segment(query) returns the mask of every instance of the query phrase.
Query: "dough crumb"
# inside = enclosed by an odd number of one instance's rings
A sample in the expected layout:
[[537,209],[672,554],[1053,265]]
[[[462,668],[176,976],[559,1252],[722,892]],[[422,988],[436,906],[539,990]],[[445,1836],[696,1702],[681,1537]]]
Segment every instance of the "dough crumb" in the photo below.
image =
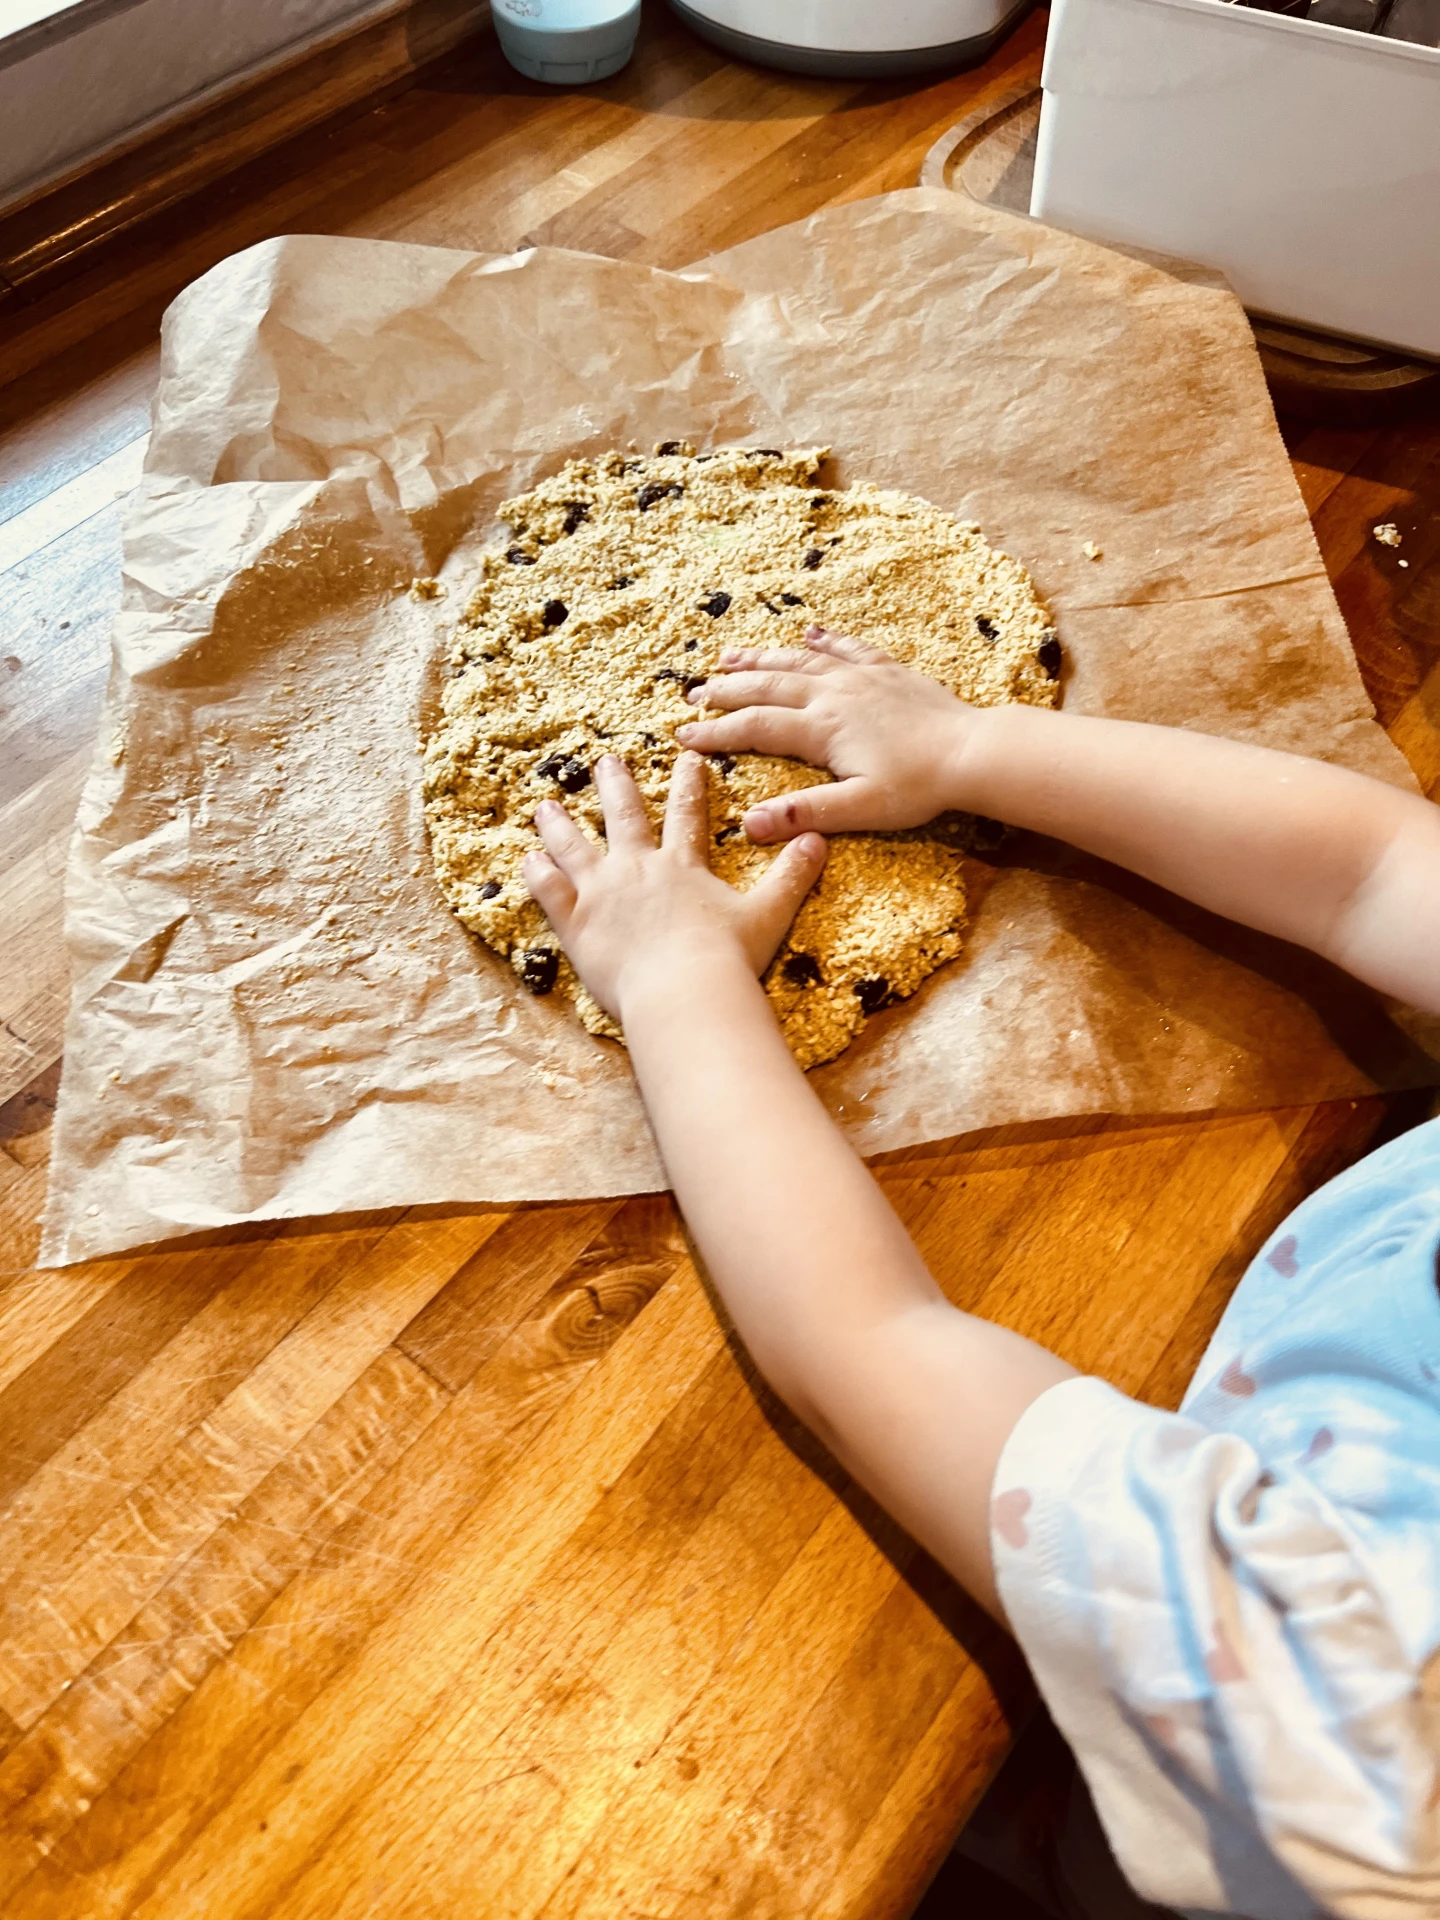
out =
[[1097,561],[1103,558],[1103,549],[1090,539],[1083,543],[1082,550],[1085,557],[1092,561]]
[[1398,547],[1402,541],[1402,536],[1396,524],[1388,522],[1375,525],[1373,529],[1373,536],[1377,542],[1389,547]]

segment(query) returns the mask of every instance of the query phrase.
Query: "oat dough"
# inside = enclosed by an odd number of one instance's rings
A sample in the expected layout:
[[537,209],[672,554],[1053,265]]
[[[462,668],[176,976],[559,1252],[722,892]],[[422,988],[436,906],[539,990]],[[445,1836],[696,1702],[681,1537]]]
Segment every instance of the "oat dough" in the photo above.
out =
[[[537,845],[531,818],[540,799],[559,796],[588,833],[598,835],[602,815],[590,768],[608,750],[627,760],[658,826],[677,749],[672,731],[698,714],[683,695],[710,675],[722,646],[799,646],[811,622],[852,634],[933,676],[975,704],[1055,704],[1061,654],[1048,614],[1022,566],[987,545],[976,527],[906,494],[859,485],[838,492],[815,484],[826,449],[695,451],[667,442],[646,458],[614,453],[575,462],[500,510],[514,537],[482,559],[479,579],[455,631],[442,717],[426,747],[425,809],[438,879],[457,916],[511,964],[534,994],[566,993],[591,1032],[620,1039],[619,1030],[578,981],[521,878],[521,858]],[[955,835],[940,827],[915,833],[841,836],[764,982],[791,1047],[806,1068],[838,1055],[873,1012],[908,995],[961,948],[965,892]],[[744,753],[711,761],[712,866],[741,888],[760,874],[776,850],[751,846],[737,823],[754,802],[828,777],[800,763]]]

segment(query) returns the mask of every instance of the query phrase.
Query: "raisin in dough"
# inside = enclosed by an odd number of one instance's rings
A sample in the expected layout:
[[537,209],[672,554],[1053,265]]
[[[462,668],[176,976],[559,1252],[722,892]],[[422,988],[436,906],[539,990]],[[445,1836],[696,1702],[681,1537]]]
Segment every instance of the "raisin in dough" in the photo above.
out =
[[[521,877],[521,858],[538,845],[531,818],[542,798],[558,797],[594,838],[602,818],[591,767],[608,750],[628,762],[657,826],[677,752],[673,729],[697,715],[683,695],[710,675],[722,646],[798,646],[812,621],[863,638],[978,704],[1055,704],[1061,652],[1048,614],[1022,566],[988,546],[977,529],[907,494],[860,485],[836,492],[815,485],[825,449],[694,451],[668,442],[647,459],[615,453],[577,461],[499,510],[513,532],[509,544],[487,554],[455,635],[441,719],[426,747],[425,809],[438,882],[458,917],[510,963],[534,994],[566,993],[589,1031],[619,1039],[620,1031],[580,984]],[[874,1011],[908,995],[961,948],[965,904],[959,851],[939,832],[840,836],[764,982],[790,1045],[806,1068],[838,1055]],[[749,844],[738,822],[756,801],[828,777],[794,761],[744,753],[710,761],[712,865],[731,884],[750,885],[776,852]]]

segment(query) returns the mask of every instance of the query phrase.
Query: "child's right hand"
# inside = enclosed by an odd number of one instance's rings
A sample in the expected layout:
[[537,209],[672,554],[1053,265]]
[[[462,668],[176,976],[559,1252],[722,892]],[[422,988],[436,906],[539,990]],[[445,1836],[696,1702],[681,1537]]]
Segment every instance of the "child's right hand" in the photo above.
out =
[[727,710],[723,718],[692,723],[677,729],[678,740],[701,753],[752,751],[795,758],[828,768],[836,782],[776,797],[747,812],[743,825],[752,842],[787,840],[811,829],[823,833],[903,829],[922,825],[956,803],[958,764],[977,713],[936,682],[855,641],[813,626],[806,634],[806,650],[728,651],[721,656],[721,673],[690,694],[690,700]]

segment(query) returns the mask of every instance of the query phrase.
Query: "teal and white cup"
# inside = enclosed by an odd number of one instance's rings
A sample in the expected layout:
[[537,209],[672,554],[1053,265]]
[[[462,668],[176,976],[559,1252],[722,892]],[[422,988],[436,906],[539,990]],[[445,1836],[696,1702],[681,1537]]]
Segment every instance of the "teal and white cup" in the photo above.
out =
[[640,0],[492,0],[492,13],[501,47],[509,63],[528,78],[557,85],[575,85],[604,79],[620,71],[631,58],[640,21]]

